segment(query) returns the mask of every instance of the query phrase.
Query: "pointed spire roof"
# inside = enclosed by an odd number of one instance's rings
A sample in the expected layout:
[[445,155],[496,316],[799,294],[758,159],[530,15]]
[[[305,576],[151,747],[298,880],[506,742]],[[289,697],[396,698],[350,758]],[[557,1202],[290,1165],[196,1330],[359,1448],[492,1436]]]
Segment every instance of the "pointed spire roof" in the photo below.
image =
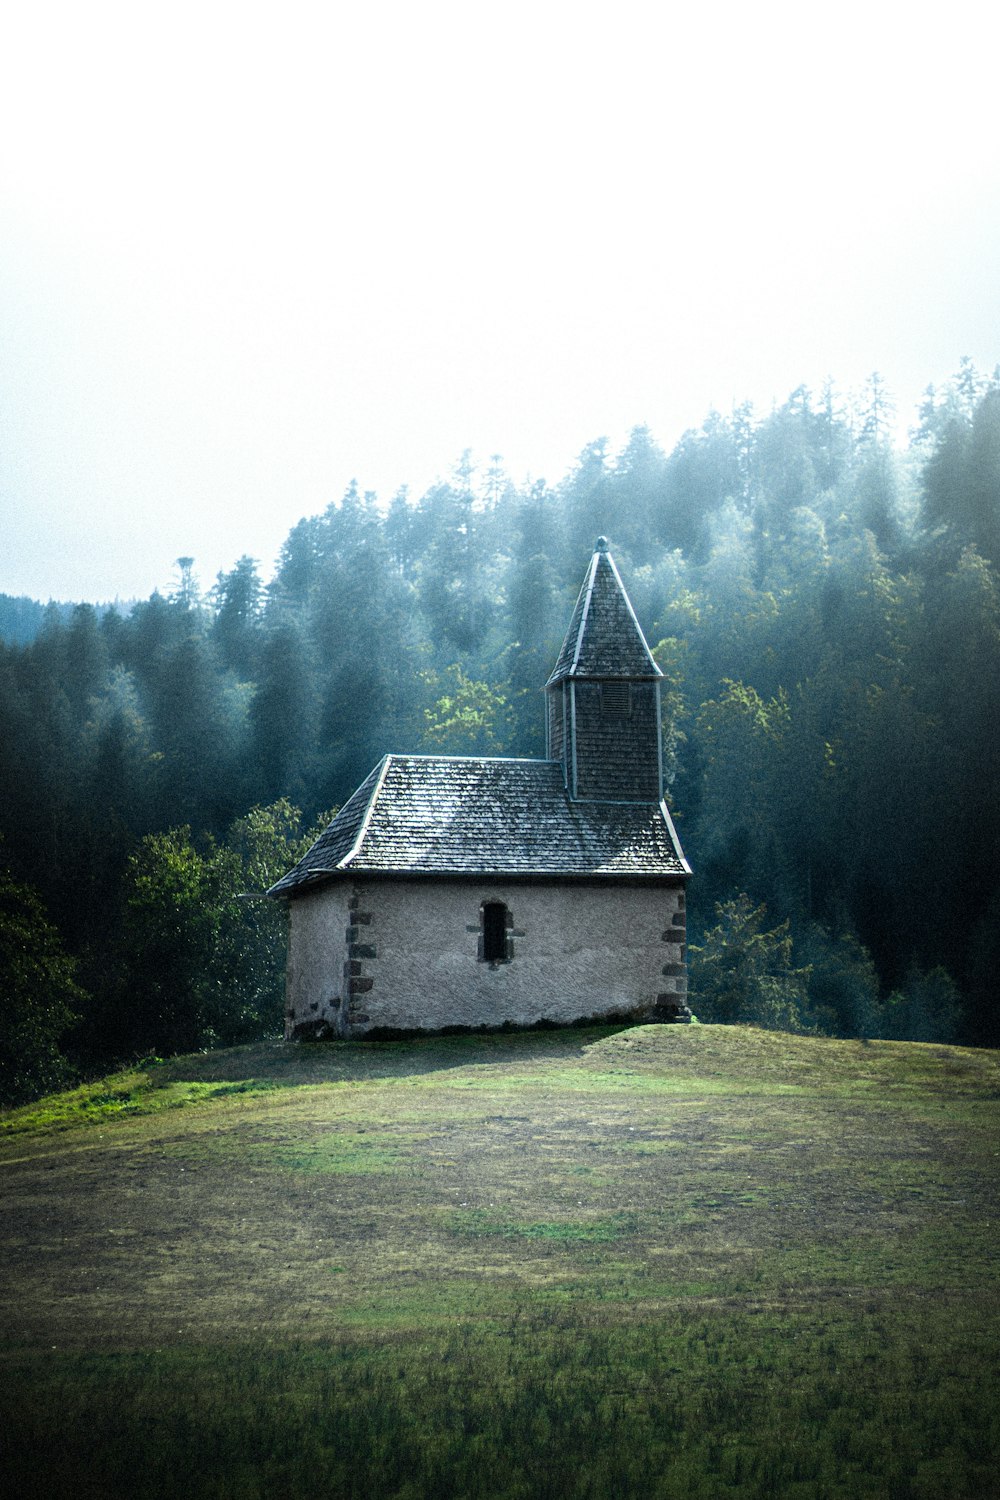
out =
[[567,634],[547,687],[569,678],[653,680],[663,676],[652,656],[604,537],[600,537],[579,595]]

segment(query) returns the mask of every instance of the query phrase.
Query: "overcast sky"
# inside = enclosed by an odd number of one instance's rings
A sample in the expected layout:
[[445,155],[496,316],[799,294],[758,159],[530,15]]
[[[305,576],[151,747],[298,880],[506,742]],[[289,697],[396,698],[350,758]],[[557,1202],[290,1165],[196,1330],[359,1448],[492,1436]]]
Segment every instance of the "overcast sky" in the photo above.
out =
[[183,3],[33,0],[5,14],[0,82],[0,592],[67,599],[142,596],[171,584],[177,555],[192,554],[203,585],[248,551],[268,575],[290,526],[340,497],[352,477],[387,501],[403,482],[417,495],[470,448],[481,463],[499,452],[513,477],[561,478],[586,442],[646,423],[665,447],[715,408],[750,398],[763,412],[801,383],[852,388],[879,369],[907,419],[924,385],[946,379],[966,354],[987,372],[1000,360],[1000,152],[995,67],[1000,22],[977,3],[714,4],[460,3]]

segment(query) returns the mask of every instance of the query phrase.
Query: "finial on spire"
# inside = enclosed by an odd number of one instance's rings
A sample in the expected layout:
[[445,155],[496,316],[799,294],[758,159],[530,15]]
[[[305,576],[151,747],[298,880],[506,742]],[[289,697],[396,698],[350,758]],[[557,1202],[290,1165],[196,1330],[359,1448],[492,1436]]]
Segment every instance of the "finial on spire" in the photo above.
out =
[[598,553],[607,553],[609,550],[609,543],[607,537],[602,535],[597,538],[595,549]]

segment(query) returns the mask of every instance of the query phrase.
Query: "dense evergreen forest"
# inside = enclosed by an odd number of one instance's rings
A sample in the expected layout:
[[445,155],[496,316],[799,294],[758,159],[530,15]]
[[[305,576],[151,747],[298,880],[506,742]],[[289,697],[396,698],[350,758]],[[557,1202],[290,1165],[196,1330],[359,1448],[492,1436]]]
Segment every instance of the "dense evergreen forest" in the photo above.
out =
[[386,751],[543,755],[543,684],[554,661],[596,536],[605,532],[664,676],[669,797],[691,865],[692,1002],[699,1015],[841,1034],[1000,1043],[994,1001],[1000,954],[1000,375],[986,380],[966,361],[945,388],[929,389],[906,449],[891,442],[892,403],[877,375],[854,402],[801,389],[763,418],[744,406],[686,433],[667,455],[638,427],[620,453],[596,440],[559,484],[516,487],[497,460],[480,472],[466,456],[452,477],[414,501],[403,491],[385,508],[356,488],[291,530],[270,581],[246,555],[203,594],[190,559],[180,559],[174,589],[123,610],[0,600],[0,868],[0,957],[5,977],[0,1033],[0,1094],[13,1099],[121,1059],[248,1039],[280,1029],[283,914],[258,896]]

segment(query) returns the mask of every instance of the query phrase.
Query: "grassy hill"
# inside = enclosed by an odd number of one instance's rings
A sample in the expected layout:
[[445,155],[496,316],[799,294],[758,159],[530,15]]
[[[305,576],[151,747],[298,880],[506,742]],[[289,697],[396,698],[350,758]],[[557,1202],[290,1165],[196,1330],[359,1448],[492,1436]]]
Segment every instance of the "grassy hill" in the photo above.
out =
[[950,1047],[809,1039],[734,1027],[639,1027],[302,1047],[273,1043],[152,1064],[0,1117],[2,1212],[0,1411],[5,1491],[22,1495],[438,1497],[858,1497],[983,1497],[997,1494],[999,1054]]

